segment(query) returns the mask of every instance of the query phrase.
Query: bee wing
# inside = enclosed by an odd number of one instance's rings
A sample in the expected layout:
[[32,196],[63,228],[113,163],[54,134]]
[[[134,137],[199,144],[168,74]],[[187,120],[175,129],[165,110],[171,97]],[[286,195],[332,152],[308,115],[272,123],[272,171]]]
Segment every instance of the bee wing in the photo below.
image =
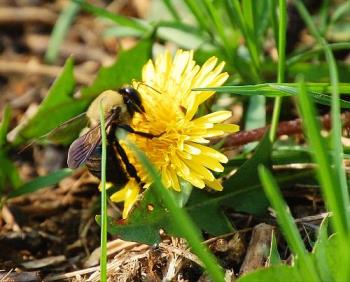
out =
[[34,144],[38,143],[39,144],[43,143],[44,141],[48,141],[55,144],[66,144],[71,143],[72,139],[77,135],[77,132],[80,132],[83,128],[87,126],[88,122],[86,115],[86,111],[80,114],[62,123],[57,127],[53,129],[47,133],[37,138],[31,139],[26,145],[25,143],[24,147],[18,152],[21,153]]
[[[68,167],[74,169],[78,167],[84,163],[91,155],[94,151],[97,146],[101,141],[101,128],[99,124],[77,139],[71,144],[69,148],[67,161]],[[113,114],[107,118],[106,123],[106,128],[108,128],[113,120],[115,116]]]
[[98,125],[74,141],[69,147],[67,163],[69,168],[75,169],[85,162],[93,152],[96,147],[101,141],[101,130],[99,125]]
[[42,138],[46,138],[48,140],[55,143],[64,144],[71,143],[72,139],[71,140],[72,136],[77,136],[77,133],[81,131],[82,129],[88,125],[88,120],[86,116],[86,112],[84,112],[66,121],[61,124],[56,128],[52,130],[48,133],[43,136],[42,137]]

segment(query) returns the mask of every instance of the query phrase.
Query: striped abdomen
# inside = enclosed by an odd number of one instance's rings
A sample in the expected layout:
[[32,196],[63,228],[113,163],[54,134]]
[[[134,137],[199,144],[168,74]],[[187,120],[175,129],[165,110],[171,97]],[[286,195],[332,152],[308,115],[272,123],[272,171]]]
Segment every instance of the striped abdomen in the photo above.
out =
[[[121,161],[118,157],[112,145],[108,144],[107,147],[107,153],[106,176],[106,181],[111,182],[118,188],[124,186],[128,181],[128,176],[124,168],[121,163]],[[102,149],[102,145],[98,145],[93,152],[86,162],[86,165],[89,171],[96,177],[101,178],[101,165]]]

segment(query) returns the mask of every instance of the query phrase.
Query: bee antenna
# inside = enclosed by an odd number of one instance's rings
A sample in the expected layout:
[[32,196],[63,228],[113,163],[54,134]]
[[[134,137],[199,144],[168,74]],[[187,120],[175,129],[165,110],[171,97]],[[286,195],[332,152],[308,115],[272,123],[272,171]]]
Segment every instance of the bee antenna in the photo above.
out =
[[151,89],[157,93],[159,94],[163,94],[162,93],[153,87],[143,82],[139,82],[136,89],[137,91],[140,85],[143,85]]

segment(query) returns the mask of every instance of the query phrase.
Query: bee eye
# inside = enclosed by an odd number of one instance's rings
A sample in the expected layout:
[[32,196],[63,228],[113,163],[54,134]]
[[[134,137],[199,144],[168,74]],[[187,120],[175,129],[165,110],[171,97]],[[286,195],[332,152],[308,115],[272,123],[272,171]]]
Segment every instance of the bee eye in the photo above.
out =
[[133,108],[133,110],[140,112],[140,111],[144,111],[142,104],[141,96],[139,92],[135,89],[131,87],[124,87],[120,89],[119,88],[119,93],[123,96],[124,102],[125,103],[131,107]]

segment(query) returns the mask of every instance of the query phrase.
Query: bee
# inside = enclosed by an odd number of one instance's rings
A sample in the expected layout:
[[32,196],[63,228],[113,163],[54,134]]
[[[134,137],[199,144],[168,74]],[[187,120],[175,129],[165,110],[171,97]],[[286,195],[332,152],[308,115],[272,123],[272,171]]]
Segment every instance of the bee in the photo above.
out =
[[141,114],[145,113],[140,94],[137,90],[131,87],[123,87],[116,91],[108,90],[99,95],[92,103],[86,113],[86,115],[90,122],[90,130],[78,138],[71,144],[69,148],[67,161],[68,167],[74,169],[85,163],[89,171],[96,177],[101,178],[101,158],[102,154],[101,133],[99,110],[101,103],[104,111],[107,141],[107,158],[106,181],[112,183],[118,188],[124,186],[132,176],[139,184],[142,184],[135,168],[130,162],[126,153],[115,134],[117,129],[122,128],[130,133],[137,134],[146,138],[153,138],[158,136],[145,132],[135,131],[129,124],[134,114],[137,112]]

